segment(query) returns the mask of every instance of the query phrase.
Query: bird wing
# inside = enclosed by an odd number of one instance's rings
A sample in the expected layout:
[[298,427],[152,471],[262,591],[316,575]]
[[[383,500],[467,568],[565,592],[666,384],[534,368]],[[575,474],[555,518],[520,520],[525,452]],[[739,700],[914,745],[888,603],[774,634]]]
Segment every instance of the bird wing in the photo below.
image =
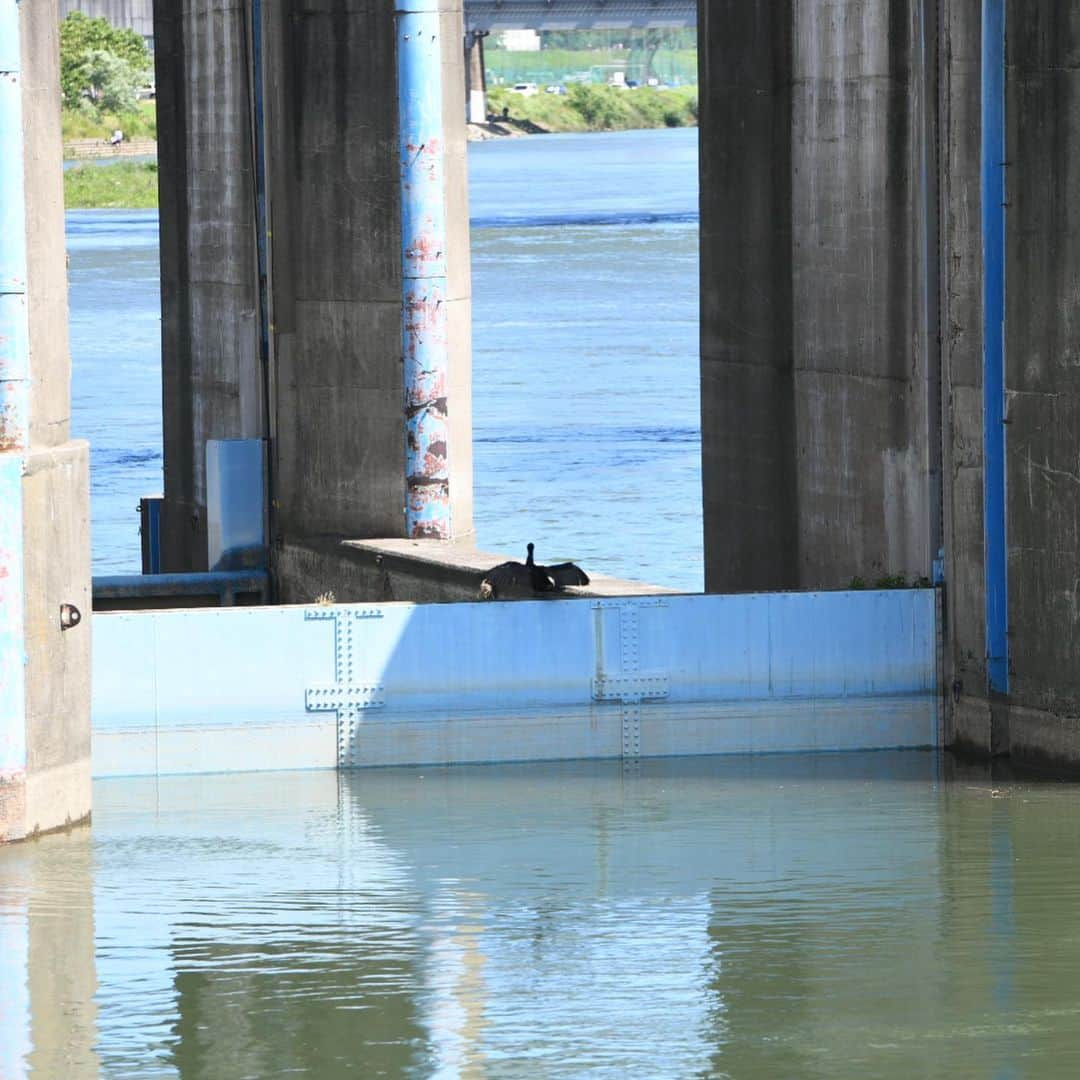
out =
[[588,576],[582,569],[572,562],[563,563],[544,567],[546,573],[558,588],[570,586],[584,586],[589,584],[590,580]]
[[529,569],[523,564],[515,561],[509,561],[497,565],[485,574],[483,579],[496,588],[517,585],[523,585],[528,583],[530,579]]

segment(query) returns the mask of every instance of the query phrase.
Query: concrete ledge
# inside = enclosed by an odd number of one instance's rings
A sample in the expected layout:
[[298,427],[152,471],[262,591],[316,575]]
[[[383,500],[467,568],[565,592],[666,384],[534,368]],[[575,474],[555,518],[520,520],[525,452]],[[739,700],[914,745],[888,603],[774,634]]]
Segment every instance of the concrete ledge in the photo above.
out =
[[[329,538],[323,541],[284,544],[276,551],[275,564],[280,603],[309,603],[330,591],[338,603],[401,601],[430,604],[479,600],[480,581],[489,569],[511,559],[524,562],[525,551],[507,555],[480,551],[470,544],[429,540],[387,539],[340,540]],[[586,588],[570,588],[550,596],[530,596],[530,600],[575,596],[600,597],[674,595],[675,591],[647,583],[593,574],[585,567],[592,581]]]

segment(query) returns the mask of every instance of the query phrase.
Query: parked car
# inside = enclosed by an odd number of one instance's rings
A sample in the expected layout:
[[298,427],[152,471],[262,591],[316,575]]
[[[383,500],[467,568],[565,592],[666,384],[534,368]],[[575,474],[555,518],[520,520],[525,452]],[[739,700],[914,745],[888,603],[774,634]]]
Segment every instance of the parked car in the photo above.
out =
[[511,88],[512,92],[518,93],[524,96],[531,96],[535,95],[539,92],[537,84],[524,82],[514,84]]
[[566,88],[560,84],[552,84],[545,87],[545,92],[549,94],[560,95],[566,94]]

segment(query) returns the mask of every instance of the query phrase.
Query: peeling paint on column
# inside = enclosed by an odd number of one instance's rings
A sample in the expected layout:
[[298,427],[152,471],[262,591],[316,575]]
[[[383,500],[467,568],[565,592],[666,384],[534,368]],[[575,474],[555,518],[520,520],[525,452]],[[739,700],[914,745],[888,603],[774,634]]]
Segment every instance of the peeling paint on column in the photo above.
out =
[[406,535],[415,538],[449,539],[452,534],[449,483],[448,367],[446,230],[444,194],[444,146],[442,132],[441,52],[438,8],[435,0],[411,4],[400,0],[396,10],[401,183],[402,274],[402,315],[406,488]]

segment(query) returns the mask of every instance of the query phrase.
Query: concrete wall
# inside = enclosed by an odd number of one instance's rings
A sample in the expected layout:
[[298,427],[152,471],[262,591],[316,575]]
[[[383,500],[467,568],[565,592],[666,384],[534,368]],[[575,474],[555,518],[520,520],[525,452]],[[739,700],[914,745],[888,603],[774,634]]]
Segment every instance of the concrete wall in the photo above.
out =
[[[390,0],[341,5],[299,0],[264,6],[269,230],[270,361],[264,370],[260,356],[250,45],[243,8],[189,0],[177,7],[157,6],[157,58],[160,138],[165,442],[164,569],[205,569],[205,441],[211,438],[270,437],[271,538],[281,589],[289,593],[292,560],[275,554],[334,539],[404,535],[404,399],[402,375],[400,233],[394,16]],[[472,536],[471,335],[461,4],[447,3],[443,27],[449,279],[451,490],[455,538]]]
[[927,313],[921,282],[923,192],[918,0],[822,0],[799,4],[759,0],[701,4],[702,407],[706,582],[709,591],[752,588],[833,587],[886,575],[928,576],[936,514],[930,512],[929,359],[920,341]]
[[[68,347],[59,84],[58,20],[55,0],[20,5],[28,290],[29,358],[31,379],[29,445],[22,460],[23,562],[26,672],[26,767],[0,783],[0,842],[86,820],[90,812],[89,754],[90,644],[90,571],[87,443],[70,440],[70,367]],[[86,623],[64,632],[59,626],[60,607],[69,602],[86,614]]]

